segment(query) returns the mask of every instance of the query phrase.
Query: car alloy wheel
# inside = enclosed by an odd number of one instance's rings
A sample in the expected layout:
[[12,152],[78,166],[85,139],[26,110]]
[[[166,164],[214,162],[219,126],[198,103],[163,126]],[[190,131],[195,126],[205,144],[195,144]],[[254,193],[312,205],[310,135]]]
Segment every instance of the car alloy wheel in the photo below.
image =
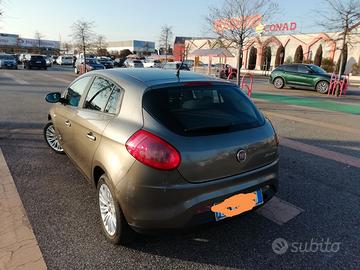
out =
[[328,92],[329,84],[328,82],[324,81],[320,81],[317,85],[316,89],[319,93],[324,94],[326,94]]
[[53,150],[57,153],[63,153],[64,151],[60,144],[58,137],[58,136],[56,133],[53,123],[49,122],[44,128],[44,135],[47,143],[50,147]]
[[98,195],[101,218],[103,223],[103,225],[106,231],[109,236],[114,236],[116,229],[117,225],[116,210],[114,201],[110,191],[108,187],[104,182],[100,187],[99,190]]
[[282,78],[276,78],[274,81],[274,86],[279,89],[283,88],[284,84],[284,82]]

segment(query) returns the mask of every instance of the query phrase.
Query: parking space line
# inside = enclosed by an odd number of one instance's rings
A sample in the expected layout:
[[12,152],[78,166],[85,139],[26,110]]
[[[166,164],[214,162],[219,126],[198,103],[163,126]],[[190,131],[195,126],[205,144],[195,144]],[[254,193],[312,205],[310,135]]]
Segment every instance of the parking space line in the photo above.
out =
[[41,252],[22,203],[4,157],[0,148],[0,236],[0,269],[47,269]]
[[41,76],[52,79],[53,80],[55,80],[63,83],[68,84],[72,81],[72,79],[68,80],[67,79],[59,78],[55,76],[50,75],[46,73],[38,73],[42,75]]
[[278,197],[274,196],[273,198],[262,207],[257,210],[256,209],[256,213],[261,215],[279,225],[282,225],[288,222],[293,219],[297,216],[301,214],[304,210],[290,203],[280,199]]
[[303,143],[283,137],[280,137],[280,145],[294,149],[300,151],[311,154],[331,160],[332,160],[348,165],[358,168],[360,168],[360,159],[355,157],[343,154],[333,151],[329,150],[319,147]]
[[282,114],[271,112],[266,111],[265,113],[267,116],[271,116],[281,118],[288,120],[290,120],[306,124],[313,125],[320,127],[328,128],[339,131],[343,131],[354,134],[360,136],[360,129],[357,129],[340,125],[327,123],[304,118],[297,117],[290,115]]
[[26,81],[19,78],[13,74],[6,72],[4,72],[3,75],[8,78],[14,81],[18,84],[23,85],[29,84],[30,83]]

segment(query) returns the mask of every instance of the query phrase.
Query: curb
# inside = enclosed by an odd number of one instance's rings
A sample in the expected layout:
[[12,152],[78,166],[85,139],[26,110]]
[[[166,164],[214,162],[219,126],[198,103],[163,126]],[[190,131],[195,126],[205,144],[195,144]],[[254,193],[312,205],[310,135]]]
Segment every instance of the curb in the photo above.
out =
[[7,165],[4,157],[0,148],[0,269],[5,270],[12,270],[19,269],[24,270],[43,269],[47,269],[46,265],[29,221],[14,182]]

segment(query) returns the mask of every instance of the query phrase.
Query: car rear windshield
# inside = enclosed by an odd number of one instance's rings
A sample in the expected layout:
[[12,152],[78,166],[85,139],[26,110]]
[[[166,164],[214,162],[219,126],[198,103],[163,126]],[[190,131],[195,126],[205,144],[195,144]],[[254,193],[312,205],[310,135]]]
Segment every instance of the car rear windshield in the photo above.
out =
[[44,60],[44,57],[42,56],[31,56],[31,60],[33,60],[38,61],[36,60],[41,61],[39,60]]
[[199,136],[230,132],[258,127],[264,124],[264,118],[249,99],[235,86],[223,85],[216,85],[212,86],[187,86],[168,88],[155,89],[147,91],[144,95],[143,100],[143,107],[150,115],[167,128],[178,134],[186,136]]

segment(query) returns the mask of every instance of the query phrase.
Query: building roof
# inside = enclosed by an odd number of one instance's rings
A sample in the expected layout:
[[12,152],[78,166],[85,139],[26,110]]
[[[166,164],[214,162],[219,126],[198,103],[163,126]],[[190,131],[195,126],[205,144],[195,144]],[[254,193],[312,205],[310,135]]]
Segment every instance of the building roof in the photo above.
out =
[[215,49],[197,49],[190,53],[190,55],[195,56],[204,56],[221,57],[235,57],[225,48],[217,48]]

